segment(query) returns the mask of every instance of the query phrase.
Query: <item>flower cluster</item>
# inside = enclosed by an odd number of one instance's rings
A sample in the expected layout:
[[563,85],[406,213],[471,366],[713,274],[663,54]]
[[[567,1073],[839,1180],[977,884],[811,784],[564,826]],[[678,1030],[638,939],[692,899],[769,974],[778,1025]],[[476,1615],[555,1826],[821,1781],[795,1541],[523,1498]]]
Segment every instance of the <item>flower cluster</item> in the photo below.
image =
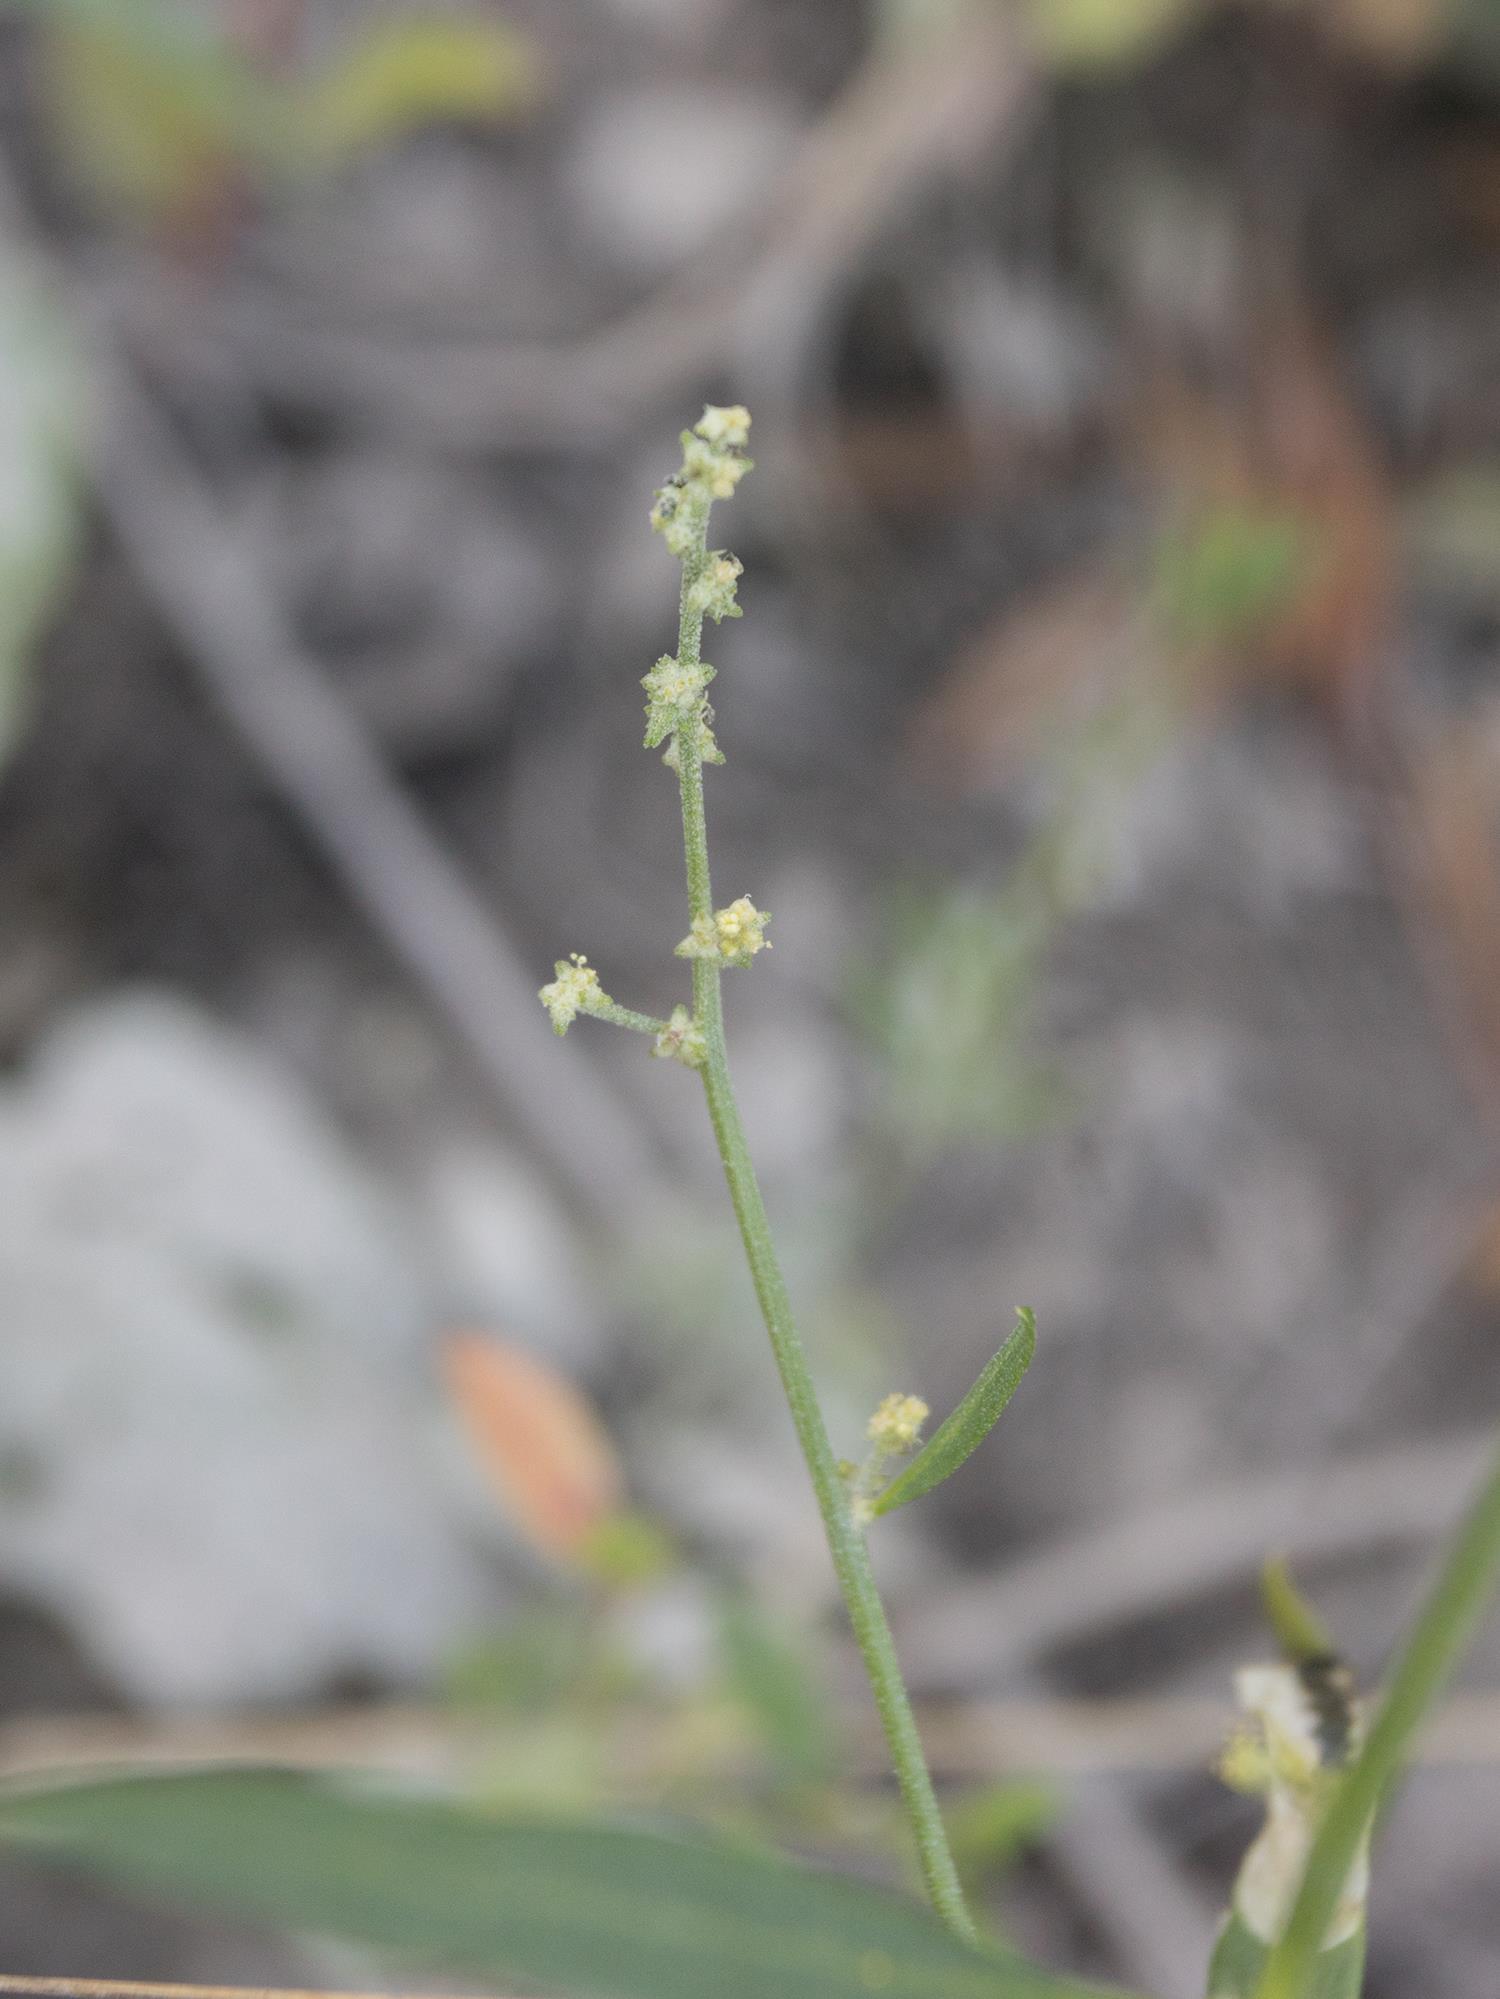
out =
[[675,1060],[690,1068],[701,1068],[707,1056],[707,1044],[702,1031],[686,1007],[679,1005],[674,1008],[668,1021],[655,1038],[652,1053],[658,1057]]
[[550,1016],[554,1030],[560,1036],[564,1034],[579,1014],[597,1013],[613,1004],[600,987],[597,973],[579,953],[566,960],[555,961],[555,980],[541,988],[538,996]]
[[687,586],[688,607],[699,616],[712,616],[717,622],[742,616],[735,594],[738,579],[743,572],[743,565],[738,558],[725,551],[710,551],[697,574]]
[[889,1482],[887,1470],[890,1459],[910,1454],[920,1441],[922,1427],[930,1413],[928,1404],[918,1396],[898,1391],[885,1396],[866,1425],[870,1449],[863,1463],[840,1461],[839,1470],[847,1489],[850,1512],[857,1525],[866,1526],[875,1518],[875,1501]]
[[886,1396],[871,1417],[867,1429],[868,1438],[883,1454],[893,1455],[911,1450],[919,1441],[921,1429],[930,1414],[929,1406],[920,1398],[914,1395],[897,1392]]
[[758,910],[749,897],[742,897],[709,917],[695,918],[690,932],[676,948],[676,955],[691,959],[714,960],[726,966],[746,967],[757,953],[771,947],[764,933],[771,919],[769,912]]
[[690,555],[699,541],[711,502],[731,498],[739,482],[753,464],[743,453],[751,419],[743,406],[708,407],[693,429],[682,433],[683,464],[658,493],[651,515],[651,525],[663,535],[671,552],[680,559]]
[[714,669],[705,663],[695,664],[683,662],[674,655],[663,655],[643,678],[642,684],[648,695],[645,748],[654,748],[702,715],[707,687],[714,676]]

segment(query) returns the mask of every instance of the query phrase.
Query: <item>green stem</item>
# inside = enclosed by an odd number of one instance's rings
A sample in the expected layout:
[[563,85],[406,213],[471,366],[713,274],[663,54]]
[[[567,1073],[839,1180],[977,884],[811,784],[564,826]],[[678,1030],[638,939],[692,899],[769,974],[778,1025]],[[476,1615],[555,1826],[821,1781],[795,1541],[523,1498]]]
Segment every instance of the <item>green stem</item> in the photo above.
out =
[[1450,1547],[1437,1580],[1405,1646],[1362,1751],[1338,1787],[1315,1838],[1285,1932],[1270,1954],[1256,1992],[1256,1999],[1301,1999],[1361,1842],[1404,1758],[1412,1736],[1447,1680],[1493,1588],[1500,1565],[1500,1462],[1498,1458]]
[[590,1017],[646,1034],[657,1035],[663,1032],[669,1024],[665,1021],[622,1006],[610,1000],[596,1002],[586,1007]]
[[[975,1937],[862,1531],[855,1523],[826,1429],[748,1149],[729,1071],[723,1017],[720,965],[710,959],[695,959],[692,966],[695,1018],[707,1046],[702,1072],[710,1117],[756,1294],[820,1511],[834,1568],[879,1712],[930,1901],[951,1930],[968,1941]],[[690,916],[712,916],[712,897],[704,804],[701,735],[697,725],[679,731],[678,757]],[[693,664],[700,658],[702,614],[692,614],[687,595],[704,559],[702,536],[696,549],[684,562],[678,657]]]

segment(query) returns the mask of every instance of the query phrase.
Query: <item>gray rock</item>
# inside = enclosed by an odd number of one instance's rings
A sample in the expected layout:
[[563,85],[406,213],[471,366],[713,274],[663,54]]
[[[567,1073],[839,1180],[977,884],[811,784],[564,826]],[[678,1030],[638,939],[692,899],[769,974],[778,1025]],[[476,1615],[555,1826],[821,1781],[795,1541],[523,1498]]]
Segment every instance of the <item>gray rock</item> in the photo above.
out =
[[0,1567],[10,1587],[59,1613],[128,1697],[149,1705],[218,1703],[303,1695],[343,1673],[397,1682],[424,1675],[492,1593],[452,1514],[424,1406],[432,1407],[421,1355],[430,1317],[422,1275],[383,1201],[289,1077],[212,1021],[171,998],[135,994],[75,1014],[40,1049],[28,1075],[0,1099],[0,1289],[6,1298],[4,1407],[0,1415]]
[[762,91],[664,85],[616,92],[593,103],[564,168],[564,189],[582,229],[597,249],[619,268],[660,272],[704,249],[715,234],[740,218],[772,181],[797,136],[797,124],[783,99]]

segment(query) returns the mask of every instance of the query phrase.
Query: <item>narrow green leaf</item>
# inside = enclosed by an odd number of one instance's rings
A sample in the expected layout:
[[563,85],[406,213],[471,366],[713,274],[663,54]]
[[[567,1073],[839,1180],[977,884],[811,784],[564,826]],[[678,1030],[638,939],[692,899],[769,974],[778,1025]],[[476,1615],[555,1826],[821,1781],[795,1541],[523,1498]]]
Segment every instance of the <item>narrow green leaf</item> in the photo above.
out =
[[761,1856],[650,1831],[541,1818],[488,1818],[449,1803],[407,1799],[274,1772],[221,1771],[103,1780],[71,1787],[0,1793],[0,1843],[94,1872],[125,1888],[290,1929],[333,1935],[453,1969],[589,1999],[941,1999],[1104,1999],[1098,1988],[1050,1975],[1013,1956],[970,1949],[916,1905],[867,1886]]
[[1271,1557],[1264,1563],[1261,1575],[1262,1600],[1267,1618],[1287,1659],[1296,1666],[1334,1658],[1337,1650],[1327,1627],[1297,1587],[1284,1557]]
[[914,1459],[888,1484],[872,1504],[875,1515],[885,1514],[926,1494],[958,1469],[986,1437],[1012,1398],[1033,1358],[1036,1340],[1035,1315],[1029,1307],[1017,1309],[1017,1326],[957,1407]]
[[1310,1975],[1349,1870],[1403,1762],[1412,1736],[1447,1681],[1493,1591],[1500,1568],[1500,1462],[1499,1458],[1453,1539],[1435,1584],[1402,1651],[1362,1750],[1341,1780],[1320,1825],[1285,1932],[1269,1956],[1255,1999],[1304,1999],[1311,1990]]
[[301,135],[315,156],[332,162],[436,121],[501,119],[528,108],[539,89],[539,57],[531,42],[501,20],[417,14],[381,19],[364,31],[324,74],[300,89]]

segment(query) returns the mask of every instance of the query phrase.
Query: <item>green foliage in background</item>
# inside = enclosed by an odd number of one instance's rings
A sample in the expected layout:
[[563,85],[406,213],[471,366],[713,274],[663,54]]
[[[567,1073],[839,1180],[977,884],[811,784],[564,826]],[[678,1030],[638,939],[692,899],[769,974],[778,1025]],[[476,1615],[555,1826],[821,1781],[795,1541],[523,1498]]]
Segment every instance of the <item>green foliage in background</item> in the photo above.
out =
[[890,896],[878,951],[849,975],[849,1009],[878,1066],[882,1090],[874,1110],[884,1143],[895,1144],[917,1166],[947,1144],[1023,1137],[1055,1116],[1063,1102],[1060,1081],[1033,1053],[1045,952],[1056,929],[1055,919],[1036,897],[1011,885],[994,891],[943,890],[911,884]]
[[1153,584],[1154,606],[1167,637],[1178,646],[1232,643],[1252,637],[1270,620],[1289,607],[1304,584],[1313,555],[1311,526],[1294,515],[1249,507],[1211,507],[1167,533],[1157,551]]
[[340,166],[359,153],[436,121],[504,119],[527,109],[540,88],[540,61],[530,41],[491,13],[392,11],[355,30],[330,60],[281,75],[256,63],[230,39],[213,10],[186,0],[8,0],[36,22],[41,35],[46,98],[60,154],[69,170],[109,208],[168,221],[208,197],[228,167],[266,185],[282,184]]
[[0,243],[0,766],[11,750],[22,721],[33,649],[56,607],[81,544],[81,492],[79,469],[88,382],[63,318],[18,251]]

